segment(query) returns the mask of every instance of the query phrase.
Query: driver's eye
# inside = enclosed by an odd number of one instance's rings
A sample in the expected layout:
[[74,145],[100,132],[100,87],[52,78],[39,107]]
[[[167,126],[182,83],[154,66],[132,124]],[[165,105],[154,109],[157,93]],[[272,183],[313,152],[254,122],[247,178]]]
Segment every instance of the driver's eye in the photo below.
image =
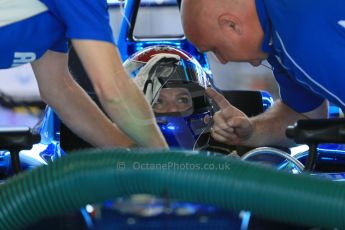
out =
[[187,97],[180,97],[177,99],[177,103],[182,104],[189,104],[190,103],[190,99]]

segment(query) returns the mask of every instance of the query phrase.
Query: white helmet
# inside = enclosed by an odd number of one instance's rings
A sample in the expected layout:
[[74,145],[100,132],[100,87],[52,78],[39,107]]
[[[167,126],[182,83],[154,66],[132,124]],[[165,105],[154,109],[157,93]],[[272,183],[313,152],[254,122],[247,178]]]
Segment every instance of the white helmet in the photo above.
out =
[[205,94],[205,89],[209,84],[208,76],[196,59],[185,51],[169,46],[163,46],[159,45],[146,48],[134,54],[125,61],[124,65],[129,74],[134,80],[152,106],[155,113],[157,122],[170,147],[177,147],[191,149],[199,145],[200,135],[209,133],[210,119],[212,113],[212,109]]

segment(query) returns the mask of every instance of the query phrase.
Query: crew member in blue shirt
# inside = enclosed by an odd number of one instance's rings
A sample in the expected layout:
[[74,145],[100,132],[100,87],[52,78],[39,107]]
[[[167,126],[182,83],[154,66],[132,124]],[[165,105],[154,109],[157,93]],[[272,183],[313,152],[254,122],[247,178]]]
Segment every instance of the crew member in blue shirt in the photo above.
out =
[[271,109],[258,116],[249,118],[225,100],[223,96],[209,88],[207,93],[219,106],[221,110],[215,114],[212,135],[216,140],[230,144],[237,145],[253,146],[274,145],[289,146],[294,144],[285,137],[285,128],[300,119],[327,118],[329,101],[345,110],[345,2],[341,0],[328,1],[316,0],[221,0],[214,1],[204,0],[182,0],[182,16],[183,26],[186,36],[202,51],[212,51],[223,64],[230,61],[243,62],[248,62],[255,66],[260,65],[262,61],[267,59],[272,66],[275,77],[279,85],[281,100],[277,101]]
[[[94,0],[90,1],[78,0],[13,0],[9,1],[0,1],[0,69],[15,67],[27,63],[31,64],[37,80],[42,99],[49,104],[69,128],[82,138],[95,146],[103,147],[110,146],[120,146],[125,147],[133,145],[147,147],[166,148],[167,144],[155,122],[151,108],[140,91],[126,73],[122,65],[118,50],[114,43],[112,31],[109,22],[108,8],[106,0]],[[70,40],[90,78],[99,99],[110,119],[105,116],[88,96],[73,79],[68,69],[68,48],[66,43]]]

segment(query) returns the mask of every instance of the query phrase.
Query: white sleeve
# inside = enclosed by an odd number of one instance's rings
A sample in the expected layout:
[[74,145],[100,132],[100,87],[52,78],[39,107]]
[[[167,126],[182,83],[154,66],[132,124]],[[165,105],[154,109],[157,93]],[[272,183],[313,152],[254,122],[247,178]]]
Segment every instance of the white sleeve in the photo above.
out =
[[41,13],[47,11],[48,9],[43,3],[37,0],[0,0],[0,27],[1,27],[20,21],[31,17]]

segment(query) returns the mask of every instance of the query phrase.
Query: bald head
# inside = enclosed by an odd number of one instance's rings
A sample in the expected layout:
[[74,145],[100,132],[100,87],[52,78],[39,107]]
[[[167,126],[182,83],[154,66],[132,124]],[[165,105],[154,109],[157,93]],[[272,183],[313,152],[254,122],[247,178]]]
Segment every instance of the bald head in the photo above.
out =
[[182,0],[181,9],[182,24],[186,35],[191,34],[198,33],[204,27],[208,27],[210,29],[212,21],[216,20],[216,16],[219,10],[219,3],[224,1],[223,0],[217,1],[219,0]]
[[189,31],[191,29],[199,29],[200,25],[205,28],[206,25],[208,28],[212,25],[211,22],[216,22],[218,17],[223,14],[227,12],[237,12],[244,4],[245,0],[186,0],[182,0],[181,9],[181,13],[183,26],[185,30]]
[[196,38],[205,36],[206,31],[209,34],[214,34],[219,31],[220,27],[220,17],[223,15],[231,15],[238,19],[243,18],[242,15],[245,15],[246,6],[247,1],[255,1],[253,0],[182,0],[181,9],[182,24],[186,37],[192,41]]
[[252,63],[256,63],[266,57],[261,48],[263,37],[263,31],[260,24],[256,9],[255,0],[182,0],[181,10],[182,24],[186,36],[200,51],[210,51],[214,53],[223,64],[229,61],[247,61]]

